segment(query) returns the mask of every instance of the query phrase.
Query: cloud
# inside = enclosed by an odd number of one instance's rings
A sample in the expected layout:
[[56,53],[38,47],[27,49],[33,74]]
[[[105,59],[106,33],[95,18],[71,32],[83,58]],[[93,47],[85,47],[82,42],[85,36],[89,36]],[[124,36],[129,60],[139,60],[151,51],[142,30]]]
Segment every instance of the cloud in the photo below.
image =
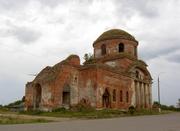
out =
[[0,0],[0,10],[10,11],[15,10],[20,10],[24,9],[30,4],[35,3],[39,3],[40,5],[48,7],[53,8],[59,5],[60,4],[64,4],[69,2],[69,0]]
[[[139,52],[141,57],[146,60],[149,60],[154,59],[158,57],[168,56],[168,55],[172,54],[180,49],[180,45],[177,43],[173,43],[171,41],[167,41],[161,41],[161,43],[155,43],[159,45],[156,45],[156,46],[150,43],[148,43],[149,45],[142,47]],[[168,43],[168,46],[167,44],[164,44],[164,46],[161,45],[166,42]],[[169,44],[170,43],[171,42],[171,44]]]
[[114,0],[115,6],[116,4],[117,14],[121,14],[121,12],[124,16],[129,18],[130,17],[136,14],[140,14],[139,15],[144,17],[149,18],[157,17],[159,15],[158,8],[156,5],[160,4],[159,3],[158,1],[146,0],[147,1],[141,0],[135,0],[137,1],[131,0],[124,0],[118,1],[120,0]]
[[166,57],[171,55],[178,51],[180,48],[180,39],[179,34],[180,36],[180,30],[177,30],[177,26],[178,28],[180,23],[179,18],[176,13],[180,13],[180,10],[176,8],[180,5],[180,3],[174,1],[170,1],[167,3],[162,0],[161,1],[161,3],[157,4],[158,8],[159,15],[156,17],[151,18],[151,17],[145,18],[147,17],[139,16],[139,21],[137,24],[132,27],[137,37],[137,40],[139,40],[139,51],[140,55],[143,59],[148,60],[155,59],[159,57],[162,57],[166,59]]
[[29,3],[30,0],[0,0],[0,10],[10,11],[16,9],[21,9],[28,3]]
[[[180,50],[178,50],[178,51],[166,57],[167,60],[173,62],[180,64]],[[179,49],[180,49],[180,48],[179,47]]]
[[28,44],[32,43],[36,41],[41,37],[41,33],[40,32],[33,29],[28,28],[30,27],[21,26],[21,27],[13,25],[11,25],[7,28],[5,28],[0,31],[1,36],[0,37],[14,37],[20,42],[23,44]]
[[48,6],[52,8],[53,8],[59,5],[59,4],[63,4],[69,1],[70,0],[37,0],[43,5]]
[[30,29],[26,27],[14,27],[13,31],[12,29],[12,33],[21,43],[26,44],[28,44],[34,42],[40,38],[41,37],[41,33],[37,31]]

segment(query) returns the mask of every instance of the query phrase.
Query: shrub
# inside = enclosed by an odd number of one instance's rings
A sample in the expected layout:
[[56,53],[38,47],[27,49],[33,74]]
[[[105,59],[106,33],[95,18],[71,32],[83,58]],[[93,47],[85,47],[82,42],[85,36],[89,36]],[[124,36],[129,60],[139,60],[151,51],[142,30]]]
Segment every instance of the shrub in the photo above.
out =
[[160,106],[159,102],[155,101],[154,102],[152,106],[154,109],[155,107],[155,109],[160,107],[161,105]]
[[52,112],[65,112],[66,110],[66,108],[65,107],[61,107],[59,108],[53,109]]
[[30,110],[28,111],[21,111],[18,113],[22,114],[33,115],[39,115],[43,113],[43,111],[37,110]]
[[129,108],[129,112],[132,116],[134,114],[136,110],[134,106],[130,106]]
[[74,111],[82,112],[93,111],[94,109],[91,105],[89,101],[86,99],[81,99],[81,100],[78,104],[71,107],[71,110]]

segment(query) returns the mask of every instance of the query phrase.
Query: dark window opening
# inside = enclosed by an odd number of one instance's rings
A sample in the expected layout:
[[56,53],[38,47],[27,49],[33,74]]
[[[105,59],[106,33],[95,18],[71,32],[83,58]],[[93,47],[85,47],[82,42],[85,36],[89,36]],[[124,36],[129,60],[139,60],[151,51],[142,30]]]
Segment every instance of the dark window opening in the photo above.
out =
[[104,43],[101,47],[101,54],[104,55],[106,54],[106,45]]
[[70,104],[70,87],[67,83],[63,88],[62,97],[62,104],[65,106],[69,106]]
[[70,103],[70,92],[63,92],[63,102],[61,102],[65,105],[69,105]]
[[110,94],[107,88],[106,88],[104,93],[102,97],[103,97],[103,107],[108,108],[110,107]]
[[113,101],[116,101],[116,90],[114,88],[113,93]]
[[137,49],[138,48],[134,47],[134,56],[137,56]]
[[139,78],[139,73],[140,72],[136,71],[136,78]]
[[126,95],[126,101],[128,104],[129,100],[129,92],[127,90]]
[[74,80],[75,83],[77,83],[77,77],[75,77]]
[[36,96],[35,97],[35,104],[36,108],[39,108],[40,106],[41,101],[42,97],[41,99],[42,95],[42,91],[41,86],[40,84],[36,84],[35,89]]
[[121,89],[120,94],[120,102],[123,102],[123,91]]
[[119,45],[119,52],[124,52],[124,45],[125,44],[121,43]]

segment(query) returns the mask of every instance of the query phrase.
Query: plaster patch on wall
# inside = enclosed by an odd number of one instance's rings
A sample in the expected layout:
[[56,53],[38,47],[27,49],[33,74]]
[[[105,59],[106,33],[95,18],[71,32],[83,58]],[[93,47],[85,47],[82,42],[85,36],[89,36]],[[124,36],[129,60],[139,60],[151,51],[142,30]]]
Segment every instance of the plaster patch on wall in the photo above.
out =
[[116,67],[116,62],[112,61],[108,61],[110,62],[106,62],[105,64],[111,66],[112,67]]
[[101,50],[100,49],[96,49],[95,52],[95,57],[100,57],[101,55]]
[[42,99],[45,103],[49,103],[48,102],[51,98],[51,92],[49,90],[49,86],[47,85],[43,85],[45,86],[41,86],[43,87],[42,90]]

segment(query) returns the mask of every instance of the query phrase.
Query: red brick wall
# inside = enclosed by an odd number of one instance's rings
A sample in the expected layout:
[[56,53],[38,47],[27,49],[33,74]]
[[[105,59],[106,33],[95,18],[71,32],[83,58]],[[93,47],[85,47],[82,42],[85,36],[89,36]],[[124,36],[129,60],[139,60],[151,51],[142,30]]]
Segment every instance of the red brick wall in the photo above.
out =
[[[131,97],[132,93],[131,86],[131,79],[127,77],[114,73],[101,69],[100,68],[97,72],[98,74],[97,81],[98,85],[97,83],[98,88],[102,88],[104,93],[105,88],[107,88],[111,95],[111,107],[114,108],[122,109],[126,109],[130,106],[131,102]],[[125,94],[127,90],[129,93],[129,102],[127,103],[125,98]],[[102,99],[97,101],[97,106],[98,108],[102,108]],[[119,98],[120,90],[124,91],[123,92],[123,102],[120,102],[120,96]],[[113,89],[117,90],[116,91],[116,101],[113,101]],[[100,95],[101,95],[102,98],[102,94],[97,94]]]
[[138,44],[136,42],[122,39],[114,39],[112,40],[108,40],[102,41],[100,42],[95,44],[94,47],[94,52],[95,58],[104,57],[101,54],[101,48],[102,44],[105,44],[106,45],[106,49],[107,55],[112,55],[117,54],[119,53],[118,46],[121,43],[125,44],[124,45],[124,52],[136,57],[137,57],[135,51],[136,48],[137,50],[137,46]]
[[96,106],[96,97],[97,81],[97,72],[95,68],[86,68],[88,69],[84,69],[80,71],[79,80],[79,101],[84,98],[85,99],[86,99],[90,102],[92,106]]
[[33,92],[32,83],[28,83],[26,84],[25,93],[25,104],[26,110],[33,107]]

